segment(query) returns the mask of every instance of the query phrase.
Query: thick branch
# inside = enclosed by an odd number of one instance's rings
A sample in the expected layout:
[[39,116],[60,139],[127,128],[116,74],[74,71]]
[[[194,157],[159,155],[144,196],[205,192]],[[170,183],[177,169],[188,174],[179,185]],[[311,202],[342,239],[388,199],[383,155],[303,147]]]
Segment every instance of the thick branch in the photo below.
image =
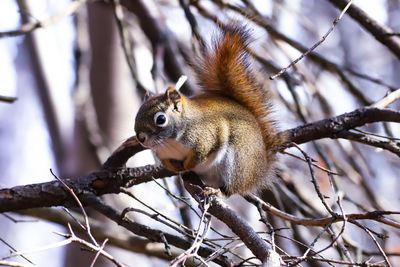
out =
[[[64,181],[75,193],[83,201],[86,194],[90,192],[98,196],[111,193],[119,193],[121,187],[131,186],[142,183],[152,181],[152,177],[157,178],[170,176],[174,174],[161,166],[147,166],[130,169],[110,170],[103,170],[92,173],[88,175],[79,177],[72,179],[64,179]],[[0,190],[0,212],[14,211],[18,210],[41,207],[60,206],[76,206],[76,202],[73,199],[70,194],[60,182],[56,181],[14,187],[13,188]]]
[[[265,242],[244,219],[239,216],[220,199],[218,197],[212,196],[210,205],[208,212],[220,220],[228,226],[244,243],[252,252],[255,256],[263,262],[267,262],[271,264],[265,266],[279,266],[279,259],[277,264],[273,263],[275,259],[274,252],[271,245]],[[195,174],[191,172],[184,174],[183,178],[185,182],[185,186],[189,193],[197,199],[202,195],[205,199],[203,188],[204,186]]]
[[[130,157],[143,149],[137,142],[135,137],[131,137],[113,153],[104,165],[105,170],[98,171],[75,179],[65,179],[65,181],[74,191],[78,196],[82,195],[86,192],[91,192],[97,195],[120,192],[120,187],[127,187],[142,183],[151,181],[152,177],[157,178],[171,176],[175,174],[160,166],[147,166],[136,168],[120,169]],[[307,124],[281,132],[288,137],[288,141],[299,144],[323,138],[338,138],[343,131],[369,123],[383,121],[400,122],[400,112],[395,110],[366,107],[331,118]],[[0,212],[12,211],[30,208],[55,206],[62,205],[71,205],[71,199],[69,194],[61,184],[57,181],[14,187],[13,188],[0,190]],[[76,205],[73,201],[72,205]]]
[[145,148],[140,145],[137,140],[135,136],[133,136],[129,138],[121,145],[120,145],[106,161],[103,165],[103,169],[110,169],[119,168],[123,167],[130,157],[131,157],[137,153],[144,150]]
[[400,122],[400,111],[389,109],[382,109],[371,107],[364,107],[354,111],[330,118],[311,123],[305,124],[301,126],[281,132],[280,134],[284,134],[288,137],[288,141],[300,144],[324,138],[339,138],[341,132],[347,130],[364,125],[368,123],[379,122]]

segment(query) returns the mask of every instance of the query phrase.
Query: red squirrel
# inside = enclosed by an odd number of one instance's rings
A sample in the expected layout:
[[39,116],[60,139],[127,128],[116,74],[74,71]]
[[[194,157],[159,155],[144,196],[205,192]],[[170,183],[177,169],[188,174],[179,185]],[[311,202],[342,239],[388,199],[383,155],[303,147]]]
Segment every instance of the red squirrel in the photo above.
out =
[[193,171],[209,186],[220,189],[227,196],[262,188],[270,179],[276,157],[277,148],[284,142],[283,137],[277,136],[277,129],[270,115],[271,107],[269,94],[256,79],[248,51],[251,35],[247,27],[234,24],[222,27],[221,35],[217,37],[211,49],[205,51],[200,60],[194,64],[198,82],[201,88],[201,93],[190,97],[184,96],[171,86],[165,92],[146,101],[139,110],[135,122],[135,129],[138,141],[144,146],[153,150],[166,168],[178,173],[188,171]]

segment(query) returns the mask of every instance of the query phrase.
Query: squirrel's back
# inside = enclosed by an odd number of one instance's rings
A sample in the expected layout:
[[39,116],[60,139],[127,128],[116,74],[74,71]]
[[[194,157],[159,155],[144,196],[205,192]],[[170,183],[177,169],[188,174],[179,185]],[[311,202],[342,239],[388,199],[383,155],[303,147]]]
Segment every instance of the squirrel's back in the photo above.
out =
[[243,26],[233,22],[233,25],[221,27],[221,34],[213,43],[213,47],[206,52],[197,66],[197,78],[204,92],[209,93],[221,94],[230,98],[236,101],[248,109],[255,117],[262,131],[265,145],[267,149],[276,148],[281,144],[281,140],[276,135],[277,132],[274,120],[271,119],[271,108],[269,92],[264,90],[262,85],[257,81],[254,72],[254,68],[251,64],[251,57],[248,51],[248,46],[251,39],[250,30]]

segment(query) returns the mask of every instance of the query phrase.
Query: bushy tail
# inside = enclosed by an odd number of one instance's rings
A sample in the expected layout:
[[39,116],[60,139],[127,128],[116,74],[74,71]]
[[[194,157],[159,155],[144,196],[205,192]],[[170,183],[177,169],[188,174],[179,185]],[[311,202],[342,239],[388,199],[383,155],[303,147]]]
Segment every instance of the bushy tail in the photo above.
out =
[[254,114],[262,130],[266,148],[271,149],[281,145],[281,141],[276,135],[277,130],[275,124],[270,115],[272,106],[271,108],[269,93],[263,89],[262,85],[257,81],[253,72],[254,70],[250,63],[251,57],[247,50],[250,42],[251,36],[248,28],[235,24],[231,26],[223,26],[221,35],[217,37],[212,48],[208,51],[204,55],[197,70],[198,79],[205,92],[222,94],[231,98],[243,105]]

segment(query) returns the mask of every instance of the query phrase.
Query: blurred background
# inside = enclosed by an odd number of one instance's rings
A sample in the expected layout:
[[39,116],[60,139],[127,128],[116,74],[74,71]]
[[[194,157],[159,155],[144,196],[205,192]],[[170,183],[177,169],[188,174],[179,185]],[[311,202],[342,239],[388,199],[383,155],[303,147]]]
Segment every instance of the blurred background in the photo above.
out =
[[[189,63],[199,52],[202,43],[210,43],[212,33],[217,31],[216,18],[226,24],[233,19],[243,20],[253,31],[255,40],[251,47],[256,59],[259,77],[272,92],[276,118],[282,130],[324,118],[335,116],[375,102],[400,86],[400,56],[376,39],[347,13],[323,43],[312,53],[275,80],[268,79],[321,39],[341,12],[330,0],[261,0],[223,1],[151,0],[133,1],[1,0],[0,5],[0,32],[18,31],[0,37],[0,96],[18,97],[14,103],[0,102],[0,186],[4,188],[53,180],[50,167],[61,177],[73,177],[97,170],[114,149],[133,134],[134,117],[146,91],[161,92],[183,75],[190,76],[182,91],[188,94],[195,92],[196,86]],[[334,207],[337,195],[343,195],[343,206],[346,213],[370,210],[399,210],[400,169],[399,157],[391,152],[343,139],[329,139],[301,145],[319,165],[341,174],[330,177],[324,172],[317,169],[317,178],[328,203]],[[326,214],[311,184],[307,164],[285,153],[281,158],[275,187],[266,191],[264,198],[283,210],[296,215]],[[17,250],[31,249],[63,240],[54,231],[64,232],[66,226],[16,214],[3,214],[0,218],[0,257],[8,254],[11,246]],[[27,258],[38,266],[89,266],[93,256],[74,245],[28,254]],[[400,28],[400,2],[396,0],[355,0],[354,4],[378,23],[390,28],[398,43]],[[197,218],[185,219],[175,204],[158,185],[151,183],[133,188],[136,196],[153,207],[192,227],[196,227]],[[280,233],[288,238],[277,238],[278,244],[291,255],[301,255],[305,249],[291,239],[310,244],[320,230],[296,226],[272,217],[274,227],[289,227]],[[376,246],[362,230],[349,225],[341,241],[357,261],[362,261],[372,257],[379,259]],[[399,265],[400,245],[399,232],[390,227],[367,221],[367,226],[391,238],[379,240],[394,266]],[[168,261],[108,245],[114,256],[133,266],[166,266]],[[377,123],[360,128],[366,136],[399,143],[400,126],[392,123]],[[246,208],[249,204],[234,195],[228,202],[258,230],[265,231],[265,225],[259,222],[258,210]],[[141,152],[128,163],[131,167],[155,162],[149,152]],[[106,201],[120,207],[139,204],[131,199],[119,196],[107,196]],[[162,182],[174,193],[186,195],[178,178]],[[102,217],[95,218],[121,236],[130,235]],[[139,215],[135,219],[158,229],[169,229],[164,225]],[[340,249],[332,248],[323,254],[330,258],[340,258]],[[325,236],[314,245],[321,248],[329,244],[329,236]],[[38,28],[27,34],[20,34],[28,28],[20,25],[34,25]],[[326,266],[316,261],[302,266]],[[100,261],[95,266],[111,266],[110,262]],[[288,149],[291,154],[302,155],[295,149]],[[399,110],[399,102],[389,106]],[[25,259],[14,259],[29,265]],[[224,227],[213,221],[217,227]]]

